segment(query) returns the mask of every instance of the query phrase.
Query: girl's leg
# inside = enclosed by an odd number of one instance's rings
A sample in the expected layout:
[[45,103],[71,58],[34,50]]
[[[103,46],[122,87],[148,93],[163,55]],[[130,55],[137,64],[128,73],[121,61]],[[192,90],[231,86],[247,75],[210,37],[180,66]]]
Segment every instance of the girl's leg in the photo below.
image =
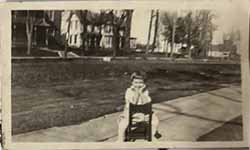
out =
[[128,118],[127,117],[123,117],[122,119],[121,117],[118,125],[118,142],[124,142],[125,136],[125,132],[127,128],[128,124]]
[[152,139],[155,140],[156,140],[155,136],[154,136],[156,133],[158,129],[159,124],[159,120],[157,116],[156,116],[154,112],[152,115],[152,130],[151,135],[152,133]]

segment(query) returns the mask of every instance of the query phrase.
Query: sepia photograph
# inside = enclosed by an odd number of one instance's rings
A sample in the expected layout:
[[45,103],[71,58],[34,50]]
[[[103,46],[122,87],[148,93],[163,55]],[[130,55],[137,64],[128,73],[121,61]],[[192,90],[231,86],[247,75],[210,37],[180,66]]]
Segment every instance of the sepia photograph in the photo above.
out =
[[242,142],[246,139],[244,103],[243,95],[246,93],[242,87],[243,79],[243,62],[248,55],[248,46],[244,45],[246,29],[241,25],[250,17],[242,15],[246,13],[239,8],[245,8],[242,4],[229,1],[208,7],[187,7],[185,3],[176,3],[170,9],[171,1],[162,3],[165,7],[160,7],[158,2],[152,7],[148,4],[133,3],[127,7],[121,8],[122,2],[117,2],[117,7],[89,7],[79,8],[75,2],[67,8],[64,4],[45,9],[38,7],[22,7],[15,9],[10,9],[11,32],[9,37],[11,46],[10,109],[10,130],[11,142],[15,144],[36,143],[42,144],[55,143],[87,143],[91,142],[108,144],[151,143],[186,142],[194,143],[217,142]]
[[[175,11],[153,10],[131,10],[70,10],[60,11],[42,10],[12,11],[12,129],[13,139],[17,141],[51,142],[56,141],[123,141],[141,138],[148,140],[173,141],[226,141],[242,140],[242,130],[240,77],[240,30],[233,24],[227,24],[223,22],[226,17],[227,12],[218,12],[211,10],[189,10]],[[140,131],[133,133],[136,126],[129,117],[133,117],[134,113],[138,113],[138,122],[145,121]],[[144,113],[150,117],[145,119]]]

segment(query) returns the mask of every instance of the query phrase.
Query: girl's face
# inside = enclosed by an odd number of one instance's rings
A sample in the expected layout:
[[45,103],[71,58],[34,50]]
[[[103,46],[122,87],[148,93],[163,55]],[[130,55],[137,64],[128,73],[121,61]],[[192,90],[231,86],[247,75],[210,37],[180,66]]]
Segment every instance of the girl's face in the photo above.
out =
[[133,79],[132,84],[133,87],[139,89],[145,86],[144,81],[145,80],[139,79],[135,79],[137,78]]

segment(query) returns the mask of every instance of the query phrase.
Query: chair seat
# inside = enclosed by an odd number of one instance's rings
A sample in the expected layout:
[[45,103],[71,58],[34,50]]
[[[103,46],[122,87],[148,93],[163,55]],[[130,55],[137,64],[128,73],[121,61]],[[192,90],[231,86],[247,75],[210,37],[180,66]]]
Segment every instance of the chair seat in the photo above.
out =
[[134,123],[141,122],[148,122],[149,120],[150,115],[149,117],[149,115],[139,114],[134,114],[133,116],[132,123],[136,122]]
[[131,126],[129,127],[134,128],[145,127],[149,125],[149,123],[144,121],[140,122],[132,122]]
[[[138,123],[134,124],[136,125],[131,125],[130,129],[131,128],[129,135],[129,139],[131,140],[142,139],[146,139],[148,138],[146,132],[147,134],[147,129],[149,125],[149,124],[145,122],[142,122]],[[128,130],[127,131],[128,133]]]

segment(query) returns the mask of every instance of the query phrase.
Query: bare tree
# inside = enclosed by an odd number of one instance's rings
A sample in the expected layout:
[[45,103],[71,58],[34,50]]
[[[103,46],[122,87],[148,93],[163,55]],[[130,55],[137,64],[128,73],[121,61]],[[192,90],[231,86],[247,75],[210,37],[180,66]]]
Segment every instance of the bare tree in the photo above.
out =
[[209,10],[200,10],[198,13],[198,18],[193,22],[199,23],[195,26],[197,26],[199,34],[199,39],[198,46],[200,50],[199,52],[199,56],[201,54],[205,57],[207,56],[210,49],[213,36],[213,32],[216,30],[216,26],[214,25],[212,21],[216,16]]
[[178,15],[176,11],[172,12],[164,12],[161,18],[162,23],[165,27],[165,31],[162,34],[167,38],[170,43],[171,41],[171,48],[170,57],[173,57],[174,50],[173,52],[176,36],[176,27],[177,29],[176,21],[178,17]]
[[113,34],[112,46],[113,48],[113,56],[115,57],[117,54],[118,49],[119,51],[119,31],[126,17],[126,14],[122,12],[123,13],[119,16],[115,14],[114,10],[111,10],[109,13],[110,18],[111,16],[111,22]]
[[83,32],[81,33],[82,45],[81,47],[82,51],[82,55],[84,55],[85,51],[85,44],[87,37],[87,18],[88,10],[80,10],[79,12],[80,16],[79,14],[81,24],[83,29]]
[[67,58],[67,55],[69,46],[68,42],[69,44],[70,35],[71,21],[71,19],[74,13],[75,12],[71,11],[70,10],[69,15],[67,19],[68,24],[67,25],[67,35],[66,40],[64,44],[65,44],[64,51],[64,58]]
[[28,9],[25,22],[26,26],[26,30],[27,42],[27,55],[30,55],[31,54],[32,44],[32,38],[34,26],[36,19],[36,12],[34,11],[29,11]]
[[188,52],[188,58],[191,59],[192,57],[192,52],[191,48],[192,42],[191,43],[192,39],[192,35],[193,37],[192,33],[193,29],[191,28],[193,28],[192,23],[193,25],[192,12],[190,11],[185,18],[186,32],[187,38],[186,40]]
[[172,18],[172,24],[173,22],[172,27],[173,25],[172,30],[172,34],[171,38],[172,36],[171,45],[171,50],[170,57],[173,57],[173,52],[174,54],[173,50],[175,42],[175,38],[176,28],[176,18],[177,18],[174,14]]
[[124,46],[125,50],[129,50],[130,48],[130,42],[131,30],[131,26],[132,20],[133,10],[129,9],[127,9],[126,11],[125,9],[126,16],[126,20],[125,24],[126,22],[125,31],[125,35],[124,33],[125,39],[125,44]]
[[235,56],[237,54],[237,50],[239,47],[239,45],[238,45],[240,41],[240,30],[232,28],[232,30],[228,33],[224,33],[223,36],[223,42],[224,40],[223,48],[229,51],[229,58],[232,59],[234,55]]
[[192,52],[191,48],[195,46],[195,51],[194,51],[196,56],[200,56],[202,54],[206,57],[208,53],[211,48],[211,44],[214,30],[216,30],[216,26],[214,25],[212,21],[215,16],[210,10],[198,10],[194,12],[192,11],[188,11],[185,15],[181,16],[178,16],[177,12],[163,12],[163,14],[161,17],[161,21],[164,27],[165,31],[162,33],[166,40],[171,43],[171,50],[170,55],[172,58],[173,54],[173,48],[175,43],[186,44],[187,44],[188,56],[191,60],[193,52]]

